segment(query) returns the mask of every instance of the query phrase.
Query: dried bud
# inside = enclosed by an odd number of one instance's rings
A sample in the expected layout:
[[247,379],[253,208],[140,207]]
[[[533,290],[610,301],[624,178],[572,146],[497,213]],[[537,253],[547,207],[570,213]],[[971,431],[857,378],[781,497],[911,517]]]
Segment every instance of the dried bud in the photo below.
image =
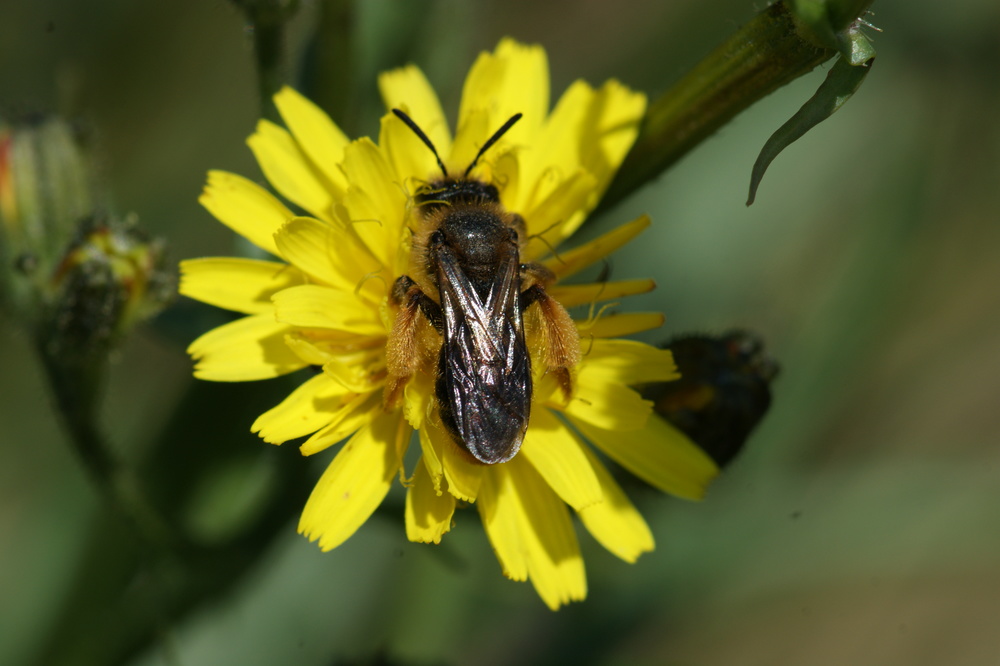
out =
[[679,380],[645,386],[642,395],[654,403],[654,410],[687,435],[721,467],[727,465],[742,449],[750,435],[769,409],[771,402],[771,384],[778,373],[778,363],[766,353],[760,337],[746,331],[734,330],[720,336],[690,334],[676,337],[663,345],[671,350],[681,375]]

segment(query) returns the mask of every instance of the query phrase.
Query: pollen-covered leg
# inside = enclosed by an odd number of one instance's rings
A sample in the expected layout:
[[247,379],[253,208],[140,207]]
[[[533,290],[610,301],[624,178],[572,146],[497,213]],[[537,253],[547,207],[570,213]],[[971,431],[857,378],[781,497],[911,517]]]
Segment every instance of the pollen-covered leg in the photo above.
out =
[[553,373],[567,399],[571,396],[572,388],[570,369],[580,361],[581,355],[578,332],[571,318],[565,308],[548,294],[540,283],[536,283],[521,294],[522,311],[534,303],[538,305],[542,323],[541,330],[545,350],[543,359],[549,371]]
[[393,326],[386,345],[387,381],[384,393],[384,405],[388,409],[397,405],[404,387],[417,368],[420,358],[417,342],[417,314],[422,311],[431,323],[440,330],[441,322],[440,307],[423,293],[415,282],[407,276],[401,276],[394,284],[391,295],[391,301],[399,307]]

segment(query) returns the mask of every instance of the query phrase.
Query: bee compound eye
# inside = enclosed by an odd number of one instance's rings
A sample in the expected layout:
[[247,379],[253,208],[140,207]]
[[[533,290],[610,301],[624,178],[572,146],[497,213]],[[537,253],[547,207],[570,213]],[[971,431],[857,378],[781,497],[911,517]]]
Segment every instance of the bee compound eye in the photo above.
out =
[[510,239],[513,241],[518,241],[519,235],[516,229],[512,227],[508,228]]
[[429,238],[430,245],[440,245],[445,243],[445,237],[443,232],[439,229],[432,232]]

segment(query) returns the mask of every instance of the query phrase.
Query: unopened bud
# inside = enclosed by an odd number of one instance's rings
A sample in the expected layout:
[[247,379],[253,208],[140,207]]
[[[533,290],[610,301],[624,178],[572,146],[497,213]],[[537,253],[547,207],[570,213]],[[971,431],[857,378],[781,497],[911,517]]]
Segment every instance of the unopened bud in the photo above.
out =
[[134,220],[123,221],[100,212],[103,198],[96,184],[94,163],[75,128],[57,117],[39,116],[11,123],[0,118],[0,288],[4,307],[15,320],[34,329],[49,355],[85,357],[104,353],[133,323],[158,311],[168,298],[170,277],[161,268],[162,244],[150,240],[135,227]]
[[47,344],[55,346],[49,350],[60,354],[75,353],[86,355],[106,352],[111,345],[136,322],[153,314],[161,308],[172,291],[169,277],[162,269],[162,243],[150,241],[137,229],[132,221],[121,222],[89,217],[79,225],[77,238],[70,245],[48,284]]
[[53,117],[36,115],[16,122],[7,122],[0,117],[0,249],[5,300],[17,311],[30,307],[44,281],[61,259],[79,221],[92,213],[95,207],[95,191],[90,162],[77,132],[66,121]]

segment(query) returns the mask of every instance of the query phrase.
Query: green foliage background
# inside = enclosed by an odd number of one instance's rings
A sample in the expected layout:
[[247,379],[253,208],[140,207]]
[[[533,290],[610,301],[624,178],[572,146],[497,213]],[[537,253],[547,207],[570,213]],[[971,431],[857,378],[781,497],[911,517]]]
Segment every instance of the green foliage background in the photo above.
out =
[[[504,580],[474,513],[467,510],[441,548],[406,543],[400,511],[380,513],[343,547],[325,555],[296,534],[292,512],[276,540],[245,556],[256,561],[234,592],[213,599],[179,622],[169,622],[132,664],[333,664],[383,659],[404,664],[547,662],[726,665],[730,664],[1000,664],[1000,446],[1000,124],[1000,5],[991,0],[966,0],[955,5],[915,0],[875,3],[878,57],[867,83],[843,110],[781,155],[770,168],[752,208],[744,208],[750,168],[764,140],[818,87],[824,73],[817,71],[755,105],[648,187],[589,225],[586,236],[648,211],[654,228],[613,259],[616,278],[655,276],[661,288],[625,306],[666,312],[664,336],[694,330],[717,332],[739,325],[761,332],[782,365],[772,411],[742,457],[722,475],[703,504],[688,504],[639,487],[630,490],[654,529],[658,548],[632,566],[619,562],[581,533],[591,590],[588,600],[552,614],[526,585]],[[232,234],[195,203],[208,168],[258,174],[244,141],[259,114],[252,54],[238,11],[222,0],[6,1],[0,8],[0,103],[7,109],[46,109],[85,116],[96,132],[106,182],[119,212],[135,211],[148,231],[168,239],[174,259],[239,252]],[[471,59],[507,34],[548,48],[555,95],[577,76],[597,83],[612,76],[655,96],[755,12],[750,2],[574,2],[360,1],[348,70],[356,85],[339,118],[353,134],[375,132],[378,114],[375,73],[411,60],[423,67],[453,113]],[[0,664],[34,663],[47,647],[70,639],[66,617],[99,628],[99,642],[137,619],[116,617],[113,598],[99,610],[75,610],[72,592],[99,597],[129,539],[65,442],[27,337],[7,324],[0,338]],[[113,361],[103,417],[124,457],[139,461],[163,432],[178,432],[178,451],[196,445],[236,452],[226,466],[208,452],[213,468],[156,466],[145,471],[161,485],[192,484],[191,506],[175,507],[206,539],[221,538],[246,514],[256,511],[275,459],[302,466],[315,476],[327,460],[301,460],[294,448],[273,450],[248,432],[252,417],[278,401],[288,386],[201,386],[202,410],[174,410],[192,382],[184,344],[221,320],[188,302],[136,333]],[[289,43],[297,57],[305,54],[316,3],[304,3]],[[127,585],[150,591],[144,613],[157,617],[157,587],[139,577]],[[183,437],[192,430],[211,433],[207,441]]]

